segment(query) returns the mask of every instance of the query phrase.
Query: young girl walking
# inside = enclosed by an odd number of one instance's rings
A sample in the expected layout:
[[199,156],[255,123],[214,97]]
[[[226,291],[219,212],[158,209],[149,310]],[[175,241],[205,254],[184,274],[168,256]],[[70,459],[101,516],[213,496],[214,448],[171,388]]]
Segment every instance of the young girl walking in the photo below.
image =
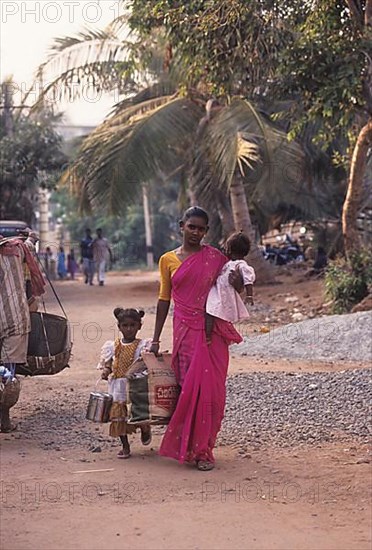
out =
[[[242,232],[238,232],[231,235],[227,240],[225,244],[225,252],[229,259],[222,269],[214,285],[209,292],[206,305],[206,339],[208,344],[210,344],[215,317],[234,323],[250,317],[245,305],[245,302],[253,306],[253,284],[255,280],[255,272],[253,268],[247,264],[244,258],[249,252],[250,248],[250,242],[248,237]],[[243,281],[246,292],[244,303],[240,296],[229,283],[228,279],[231,271],[239,271]]]
[[[141,352],[151,345],[151,340],[145,339],[139,339],[136,337],[138,332],[142,326],[142,319],[144,315],[144,311],[130,308],[126,309],[118,307],[113,312],[118,322],[118,327],[121,334],[114,342],[113,357],[109,359],[106,355],[105,365],[101,377],[107,380],[109,377],[109,392],[113,397],[113,402],[110,414],[110,418],[111,422],[109,432],[110,436],[115,437],[119,437],[122,444],[122,448],[116,456],[121,459],[126,459],[130,457],[130,445],[128,439],[128,435],[136,431],[136,426],[129,425],[127,421],[126,382],[125,375],[132,363],[140,356]],[[149,445],[151,442],[151,429],[149,425],[147,426],[140,426],[141,434],[141,441],[143,445]]]

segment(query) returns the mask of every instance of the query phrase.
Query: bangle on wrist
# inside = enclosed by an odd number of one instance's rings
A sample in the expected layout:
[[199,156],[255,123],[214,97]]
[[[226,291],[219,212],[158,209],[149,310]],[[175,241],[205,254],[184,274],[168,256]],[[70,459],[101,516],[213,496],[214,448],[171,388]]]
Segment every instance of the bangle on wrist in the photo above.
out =
[[160,340],[158,341],[154,341],[153,339],[152,344],[160,344]]

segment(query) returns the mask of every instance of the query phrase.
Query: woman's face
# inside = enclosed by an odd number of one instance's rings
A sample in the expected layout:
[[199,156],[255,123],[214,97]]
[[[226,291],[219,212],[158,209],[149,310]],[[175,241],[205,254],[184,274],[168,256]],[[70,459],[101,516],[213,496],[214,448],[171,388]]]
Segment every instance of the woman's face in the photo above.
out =
[[188,244],[192,246],[199,245],[201,241],[207,232],[208,228],[206,221],[201,217],[192,216],[188,219],[182,222],[181,223],[181,229],[183,233],[183,240],[184,244]]

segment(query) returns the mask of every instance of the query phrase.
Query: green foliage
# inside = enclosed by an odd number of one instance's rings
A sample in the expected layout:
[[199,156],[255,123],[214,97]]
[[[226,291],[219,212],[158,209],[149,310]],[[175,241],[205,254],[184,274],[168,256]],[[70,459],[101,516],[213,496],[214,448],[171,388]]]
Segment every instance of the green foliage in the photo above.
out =
[[53,127],[60,118],[49,113],[39,115],[37,118],[32,118],[21,115],[15,124],[13,135],[6,136],[1,126],[0,129],[1,135],[0,139],[2,155],[2,178],[12,177],[14,179],[25,177],[35,179],[39,170],[52,171],[58,169],[67,161],[61,150],[62,142],[62,137],[57,133]]
[[[308,2],[302,18],[294,25],[292,39],[282,51],[277,73],[272,89],[273,94],[294,98],[293,110],[294,122],[292,126],[292,135],[298,135],[309,121],[321,120],[322,124],[315,137],[315,142],[325,149],[331,144],[339,143],[343,145],[346,139],[346,147],[334,152],[334,160],[339,166],[342,161],[347,166],[346,151],[349,157],[361,122],[372,107],[371,80],[371,37],[367,27],[363,28],[364,11],[366,7],[366,1],[355,2],[319,0]],[[349,10],[351,3],[355,8],[355,12]]]
[[368,290],[372,283],[372,253],[371,249],[363,249],[359,252],[354,254],[349,261],[342,257],[337,258],[328,265],[325,276],[325,282],[326,296],[333,301],[332,307],[333,313],[342,313],[349,312],[355,304],[359,303],[368,294]]
[[188,87],[197,87],[210,95],[221,96],[242,95],[251,100],[266,98],[272,101],[292,99],[290,132],[292,137],[300,135],[308,121],[322,121],[314,137],[315,142],[326,149],[331,144],[339,143],[340,149],[331,151],[339,164],[346,153],[350,154],[361,119],[372,110],[371,29],[364,25],[365,0],[355,2],[320,0],[301,2],[297,0],[263,0],[259,2],[249,2],[245,0],[198,0],[178,3],[173,0],[133,0],[130,24],[135,31],[147,35],[155,28],[163,28],[174,51],[175,62],[188,68],[182,75],[181,83]]
[[[70,174],[70,185],[79,191],[82,205],[97,209],[104,205],[114,213],[126,212],[127,206],[139,197],[141,183],[182,170],[187,171],[190,164],[192,144],[197,143],[203,121],[213,130],[213,121],[202,119],[202,111],[211,95],[218,99],[217,105],[228,114],[237,98],[262,106],[264,102],[273,104],[279,97],[286,104],[286,132],[302,137],[313,142],[314,135],[319,147],[324,146],[327,159],[332,156],[340,167],[351,143],[366,101],[368,42],[363,30],[363,13],[366,1],[353,2],[358,12],[357,20],[345,1],[309,0],[264,0],[257,2],[242,0],[192,0],[185,2],[170,0],[128,0],[121,3],[131,8],[129,20],[133,33],[130,40],[119,35],[128,22],[128,11],[101,33],[83,33],[75,39],[66,38],[57,42],[53,59],[61,62],[63,69],[52,85],[72,86],[74,75],[80,84],[89,81],[97,90],[106,78],[110,87],[118,77],[119,88],[132,94],[117,106],[113,115],[86,140]],[[243,135],[244,139],[259,146],[264,159],[247,174],[245,185],[252,206],[268,215],[283,203],[296,204],[296,197],[310,209],[320,193],[317,184],[304,195],[305,176],[283,178],[294,166],[283,158],[272,167],[268,147],[264,147],[262,137]],[[220,123],[219,149],[211,140],[208,153],[226,183],[235,166],[238,143],[235,125],[230,134]],[[320,205],[334,204],[337,209],[336,218],[340,212],[340,197],[345,189],[337,184],[346,174],[339,168],[336,183]],[[323,167],[324,156],[318,156],[306,172],[312,174]],[[193,172],[197,175],[210,163],[203,156]],[[315,183],[333,183],[333,174],[323,176],[324,171]],[[282,151],[289,150],[288,142],[282,140]],[[266,177],[257,181],[262,171]],[[338,200],[329,199],[336,194]]]
[[[262,0],[258,2],[250,2],[238,0],[191,0],[187,2],[176,2],[172,0],[132,0],[132,13],[129,22],[133,29],[145,36],[152,32],[154,28],[162,28],[174,50],[175,59],[188,69],[182,73],[182,83],[188,88],[197,87],[203,84],[207,93],[219,96],[245,94],[252,99],[257,86],[265,85],[274,74],[280,51],[291,36],[287,28],[282,24],[289,11],[285,9],[284,2],[272,2],[272,0]],[[291,3],[300,5],[296,0]]]
[[1,151],[0,170],[0,217],[7,219],[22,219],[31,225],[33,221],[33,196],[40,182],[39,177],[43,173],[42,185],[51,187],[55,185],[58,172],[66,162],[66,158],[62,151],[62,138],[55,130],[53,126],[60,118],[50,113],[41,113],[36,117],[27,117],[21,114],[12,124],[12,129],[10,133],[6,131],[5,126],[4,115],[0,120],[0,147]]
[[[85,235],[85,229],[89,226],[94,234],[96,228],[101,227],[104,235],[110,241],[115,259],[114,269],[126,269],[145,265],[146,259],[145,229],[143,207],[141,203],[129,205],[122,214],[117,216],[109,215],[102,209],[89,216],[81,216],[78,212],[78,200],[69,194],[64,187],[53,193],[51,202],[58,205],[54,212],[54,217],[61,217],[71,236],[71,243],[79,259],[79,242]],[[174,248],[179,239],[179,230],[175,221],[179,215],[176,205],[177,201],[178,185],[172,181],[166,188],[153,186],[149,191],[152,207],[153,245],[155,260],[157,260],[164,251]]]

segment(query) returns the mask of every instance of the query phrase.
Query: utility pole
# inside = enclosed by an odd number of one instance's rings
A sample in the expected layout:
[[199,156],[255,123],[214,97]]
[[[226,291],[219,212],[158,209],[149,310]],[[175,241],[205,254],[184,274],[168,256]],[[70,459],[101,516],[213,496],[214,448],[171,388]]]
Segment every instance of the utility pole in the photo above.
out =
[[[48,245],[49,233],[49,203],[48,190],[41,185],[39,185],[38,194],[39,220],[39,227],[40,251],[44,251]],[[45,172],[40,170],[39,175],[40,184],[45,178]]]
[[152,241],[151,221],[150,216],[147,188],[146,184],[142,184],[143,200],[144,218],[145,224],[146,246],[147,265],[149,269],[154,269],[154,261]]

